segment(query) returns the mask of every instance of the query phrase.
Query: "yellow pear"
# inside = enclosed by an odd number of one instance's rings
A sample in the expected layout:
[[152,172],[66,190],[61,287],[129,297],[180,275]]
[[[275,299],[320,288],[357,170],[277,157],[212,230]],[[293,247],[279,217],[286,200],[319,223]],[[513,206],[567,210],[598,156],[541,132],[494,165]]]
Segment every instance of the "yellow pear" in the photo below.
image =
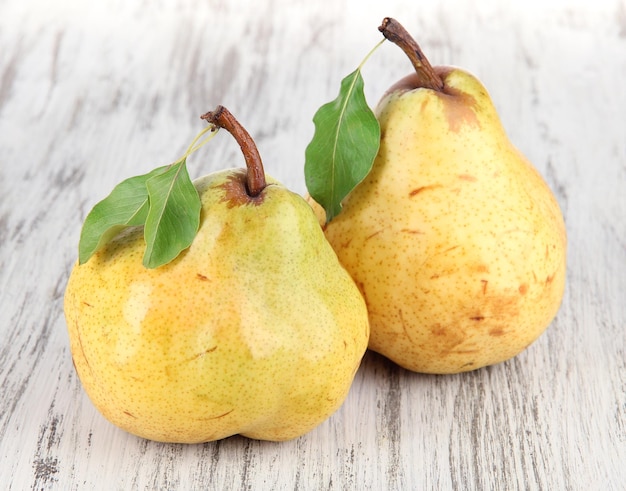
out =
[[415,42],[395,20],[386,18],[379,30],[408,54],[417,71],[391,88],[375,109],[381,126],[381,146],[370,175],[344,200],[342,213],[325,226],[325,234],[364,295],[369,311],[371,333],[369,347],[410,370],[431,373],[453,373],[470,370],[504,361],[520,353],[548,327],[560,307],[566,276],[566,231],[558,203],[539,173],[509,141],[485,87],[473,76],[460,68],[431,67]]
[[[74,265],[65,293],[65,307],[72,357],[83,387],[99,411],[114,424],[135,435],[158,441],[187,443],[211,441],[238,434],[257,439],[284,440],[298,437],[324,421],[343,403],[368,343],[369,328],[366,306],[359,291],[325,239],[314,214],[304,199],[263,174],[259,161],[247,169],[221,171],[194,181],[202,203],[200,228],[191,246],[173,261],[153,270],[141,265],[145,245],[141,229],[131,228],[114,239],[82,265]],[[231,130],[211,112],[212,122]],[[252,173],[264,181],[251,186]],[[259,193],[252,197],[250,189],[256,186]],[[243,148],[253,143],[239,140]]]

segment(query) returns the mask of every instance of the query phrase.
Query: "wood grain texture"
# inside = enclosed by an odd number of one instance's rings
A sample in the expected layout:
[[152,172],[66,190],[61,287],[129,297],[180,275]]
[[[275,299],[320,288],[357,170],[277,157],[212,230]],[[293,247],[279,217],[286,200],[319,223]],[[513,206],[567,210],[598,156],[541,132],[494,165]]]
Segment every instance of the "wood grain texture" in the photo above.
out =
[[[0,469],[2,489],[538,489],[620,490],[626,481],[626,95],[626,1],[555,1],[546,6],[506,7],[494,0],[459,2],[362,1],[150,1],[60,2],[0,0]],[[228,106],[256,139],[268,173],[304,194],[303,154],[313,133],[312,116],[320,105],[336,96],[340,82],[380,38],[376,28],[385,14],[397,17],[413,32],[433,63],[459,65],[475,73],[487,85],[510,136],[545,176],[563,208],[569,236],[568,283],[561,310],[548,331],[525,352],[508,362],[459,376],[429,376],[405,372],[375,353],[367,353],[345,405],[324,424],[294,442],[268,443],[237,437],[201,445],[166,445],[138,439],[111,426],[93,409],[73,371],[62,308],[65,284],[76,255],[80,226],[88,210],[120,180],[166,163],[180,154],[201,126],[199,115],[221,103]],[[404,56],[387,42],[364,68],[367,96],[373,105],[386,88],[410,70]],[[243,163],[235,142],[219,137],[189,161],[192,176]]]

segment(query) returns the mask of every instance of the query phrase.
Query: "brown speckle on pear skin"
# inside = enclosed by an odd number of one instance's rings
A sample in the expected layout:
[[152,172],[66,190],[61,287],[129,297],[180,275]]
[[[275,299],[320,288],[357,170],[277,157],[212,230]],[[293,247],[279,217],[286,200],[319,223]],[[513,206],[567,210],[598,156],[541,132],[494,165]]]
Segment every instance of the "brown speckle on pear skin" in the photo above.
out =
[[466,174],[462,174],[457,177],[460,179],[469,182],[476,182],[477,180],[478,179],[474,176]]
[[480,280],[482,284],[482,292],[484,296],[487,292],[488,282],[488,280]]
[[231,414],[234,410],[234,408],[218,415],[206,418],[199,418],[199,420],[203,420],[207,421],[219,419],[223,418]]
[[377,231],[372,233],[365,238],[366,241],[371,239],[383,232],[382,228],[381,230],[377,230]]
[[424,191],[431,190],[443,187],[441,184],[434,184],[432,185],[422,186],[418,188],[413,189],[409,194],[410,197],[413,197]]

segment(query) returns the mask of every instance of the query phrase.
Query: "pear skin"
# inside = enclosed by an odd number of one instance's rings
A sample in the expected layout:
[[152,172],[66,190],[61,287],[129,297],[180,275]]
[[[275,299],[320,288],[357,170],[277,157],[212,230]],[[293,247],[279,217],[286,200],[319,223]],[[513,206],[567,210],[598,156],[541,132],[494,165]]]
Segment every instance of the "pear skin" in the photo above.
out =
[[66,289],[65,308],[72,356],[80,380],[91,401],[108,420],[132,434],[156,441],[190,443],[211,441],[238,434],[257,439],[278,441],[295,438],[313,429],[336,411],[345,399],[368,343],[369,329],[366,305],[357,287],[339,263],[305,200],[270,178],[261,193],[252,199],[247,194],[244,170],[218,172],[194,182],[202,201],[200,229],[191,246],[172,262],[152,270],[141,265],[145,245],[141,228],[128,229],[81,265],[75,264]]
[[224,128],[235,138],[245,156],[246,168],[217,172],[193,182],[201,204],[199,228],[190,246],[174,259],[150,269],[143,266],[144,241],[143,228],[128,228],[83,263],[75,263],[66,288],[64,306],[73,361],[84,389],[98,410],[111,422],[134,435],[163,442],[196,443],[220,439],[237,434],[261,440],[289,440],[310,431],[334,413],[344,401],[368,343],[369,329],[367,310],[361,294],[324,237],[314,214],[304,199],[265,175],[262,162],[253,139],[224,106],[200,116],[215,129]]
[[420,87],[420,79],[412,74],[391,88],[375,109],[381,126],[381,146],[370,175],[344,200],[342,213],[324,227],[326,236],[365,297],[369,312],[371,333],[369,347],[411,371],[444,374],[473,370],[512,358],[534,342],[554,319],[563,297],[566,274],[566,230],[558,203],[540,174],[509,141],[486,89],[474,76],[458,68],[439,67],[434,70],[444,84],[441,90]]

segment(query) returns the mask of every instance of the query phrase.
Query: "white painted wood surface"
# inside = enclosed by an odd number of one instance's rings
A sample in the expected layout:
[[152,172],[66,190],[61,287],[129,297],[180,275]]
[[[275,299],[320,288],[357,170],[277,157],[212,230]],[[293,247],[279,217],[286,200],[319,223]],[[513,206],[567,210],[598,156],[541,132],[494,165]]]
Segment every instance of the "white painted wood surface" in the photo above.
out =
[[[0,0],[0,489],[316,489],[469,489],[622,490],[626,480],[626,1],[565,1],[509,7],[501,2],[306,0],[100,1]],[[512,140],[528,155],[552,186],[565,213],[569,236],[568,284],[561,310],[548,331],[524,353],[504,364],[457,376],[428,376],[405,372],[376,354],[367,353],[345,405],[324,424],[298,440],[274,444],[238,438],[192,446],[153,443],[126,434],[104,421],[87,399],[72,367],[62,309],[63,290],[76,253],[81,223],[89,209],[122,179],[172,161],[201,127],[199,115],[221,103],[230,108],[256,139],[269,173],[303,194],[303,153],[313,133],[312,117],[317,107],[336,96],[340,79],[354,68],[380,38],[377,27],[385,15],[395,16],[415,34],[433,63],[460,65],[477,74],[490,91]],[[386,42],[365,67],[366,92],[372,105],[389,85],[411,69],[399,49]],[[195,176],[243,162],[234,141],[221,137],[193,157],[189,171]]]

